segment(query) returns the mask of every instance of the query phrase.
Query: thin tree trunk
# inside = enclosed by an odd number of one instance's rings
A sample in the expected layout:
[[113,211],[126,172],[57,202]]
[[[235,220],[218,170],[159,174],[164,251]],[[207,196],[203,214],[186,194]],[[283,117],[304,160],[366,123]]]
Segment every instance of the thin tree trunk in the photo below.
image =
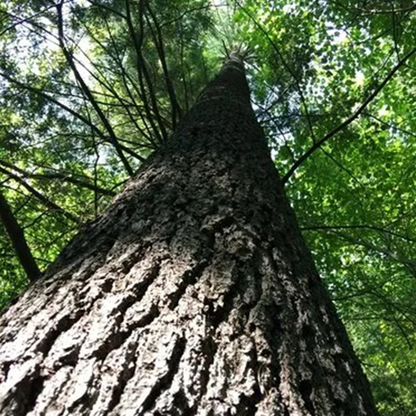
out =
[[0,189],[0,218],[7,233],[21,265],[30,281],[34,281],[40,278],[42,274],[41,273],[29,247],[25,238],[24,232],[17,221],[7,200]]
[[214,81],[209,84],[168,145],[148,162],[106,212],[67,247],[42,281],[34,285],[2,316],[0,360],[3,380],[2,415],[133,415],[280,416],[376,415],[368,385],[342,326],[324,289],[297,226],[295,217],[282,190],[263,135],[250,106],[249,92],[241,59],[233,54]]

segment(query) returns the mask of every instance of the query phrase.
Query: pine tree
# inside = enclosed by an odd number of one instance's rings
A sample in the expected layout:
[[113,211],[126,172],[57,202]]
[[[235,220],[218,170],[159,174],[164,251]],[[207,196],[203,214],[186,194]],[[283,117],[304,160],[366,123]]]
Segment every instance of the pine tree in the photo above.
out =
[[108,209],[75,238],[45,275],[3,314],[1,321],[0,375],[2,380],[1,415],[219,415],[285,415],[289,416],[376,415],[367,381],[320,279],[298,228],[294,214],[283,192],[263,134],[250,105],[250,96],[241,56],[232,53],[218,75],[206,88],[169,142],[145,164]]

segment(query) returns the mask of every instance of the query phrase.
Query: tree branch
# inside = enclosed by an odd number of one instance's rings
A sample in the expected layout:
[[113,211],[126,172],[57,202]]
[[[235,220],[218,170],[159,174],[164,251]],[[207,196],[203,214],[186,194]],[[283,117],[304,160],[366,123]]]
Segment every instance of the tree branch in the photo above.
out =
[[129,175],[133,177],[133,170],[124,154],[113,129],[110,123],[102,111],[100,107],[96,102],[94,97],[78,70],[74,62],[72,55],[65,45],[62,10],[64,0],[60,0],[62,1],[56,6],[58,18],[58,23],[59,43],[62,51],[71,69],[80,85],[81,89],[88,99],[103,124],[109,135],[111,143],[112,143],[120,159]]
[[6,175],[20,184],[25,188],[32,194],[44,205],[50,210],[62,213],[68,219],[77,224],[80,224],[81,222],[76,216],[65,210],[56,204],[44,195],[38,191],[29,184],[21,177],[1,167],[0,168],[0,172]]
[[[118,75],[121,74],[122,82],[131,101],[131,103],[121,97],[113,86],[105,82],[101,79],[106,77],[94,62],[93,62],[85,52],[80,49],[84,56],[88,59],[90,63],[102,78],[96,75],[88,68],[84,67],[93,78],[106,89],[111,93],[110,97],[115,98],[120,102],[119,106],[123,107],[126,111],[131,121],[143,137],[150,143],[153,148],[157,148],[157,143],[153,140],[151,131],[147,125],[146,121],[143,116],[143,112],[133,96],[127,81],[128,79],[135,89],[135,84],[128,75],[118,54],[115,42],[106,18],[104,18],[106,28],[115,51],[115,55],[113,55],[103,43],[94,35],[86,24],[81,21],[81,23],[87,31],[89,35],[117,65]],[[137,122],[130,109],[130,107],[136,110],[142,121],[145,126],[145,129],[141,128]],[[136,88],[135,90],[140,95]],[[110,104],[106,103],[107,107]]]
[[21,174],[23,178],[39,179],[50,180],[62,180],[69,183],[80,186],[84,188],[89,189],[95,191],[104,195],[113,196],[117,194],[110,190],[95,185],[85,180],[79,179],[74,177],[69,174],[58,172],[38,173],[32,173],[24,170],[5,161],[0,160],[0,164]]
[[402,256],[390,250],[385,248],[379,247],[366,240],[358,239],[344,233],[340,232],[332,231],[328,230],[334,235],[339,237],[353,244],[362,246],[371,251],[382,254],[382,255],[391,260],[402,264],[407,267],[411,272],[414,278],[416,278],[416,260],[409,259]]
[[405,240],[411,242],[416,243],[416,240],[389,230],[380,227],[369,225],[312,225],[308,226],[302,226],[300,230],[331,230],[354,229],[365,229],[377,231],[381,233],[385,233]]
[[182,115],[182,110],[176,96],[175,90],[170,76],[165,54],[163,42],[163,38],[161,28],[156,18],[155,14],[152,10],[148,2],[147,8],[154,23],[156,30],[156,35],[154,32],[149,21],[149,26],[151,30],[159,57],[162,67],[164,75],[166,85],[171,104],[172,112],[172,127],[174,131],[176,128],[177,122],[181,119]]
[[300,82],[296,74],[289,65],[286,61],[283,55],[277,46],[268,33],[258,21],[249,13],[245,7],[240,4],[238,0],[235,0],[236,3],[243,11],[253,22],[265,36],[272,47],[282,62],[284,66],[293,79],[295,83],[300,98],[301,104],[304,108],[305,114],[307,119],[309,130],[310,130],[313,142],[315,143],[315,136],[312,125],[306,100],[301,87]]
[[385,78],[379,85],[364,101],[353,115],[352,115],[334,129],[319,140],[296,161],[282,179],[282,185],[286,184],[289,179],[299,166],[307,159],[318,149],[325,143],[339,132],[356,120],[369,104],[379,93],[384,87],[393,77],[396,73],[416,51],[415,47],[399,61]]
[[[159,139],[162,142],[167,140],[167,133],[163,122],[160,115],[156,98],[144,58],[143,59],[142,49],[144,38],[144,26],[143,21],[145,2],[142,0],[139,1],[139,19],[140,31],[138,35],[134,27],[130,7],[130,0],[125,1],[126,8],[127,26],[128,24],[129,33],[132,39],[134,48],[136,53],[137,63],[137,73],[143,102],[148,119]],[[147,94],[144,82],[145,80],[149,91],[149,97],[151,102],[151,106],[147,99]],[[159,131],[156,126],[153,119],[152,110],[153,110],[160,132]]]
[[[104,134],[98,127],[93,124],[85,117],[69,107],[59,101],[53,97],[45,93],[39,89],[23,83],[17,80],[2,72],[0,72],[0,76],[4,78],[8,81],[16,85],[21,88],[34,93],[40,96],[58,106],[76,118],[81,121],[95,131],[102,140],[107,143],[112,143],[110,139],[106,136]],[[139,155],[131,149],[119,144],[119,147],[124,151],[139,160],[144,161],[144,158]]]

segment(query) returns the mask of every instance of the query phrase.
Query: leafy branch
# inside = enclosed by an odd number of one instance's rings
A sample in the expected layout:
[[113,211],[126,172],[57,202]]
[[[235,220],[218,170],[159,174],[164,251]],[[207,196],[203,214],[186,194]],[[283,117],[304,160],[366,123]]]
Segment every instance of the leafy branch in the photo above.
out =
[[297,169],[300,166],[317,150],[330,139],[349,125],[358,118],[372,101],[376,97],[399,70],[409,59],[412,56],[416,53],[416,48],[414,48],[404,56],[394,67],[385,78],[364,101],[359,107],[356,112],[344,121],[334,129],[312,145],[292,166],[282,179],[282,183],[283,185],[287,183],[289,179]]

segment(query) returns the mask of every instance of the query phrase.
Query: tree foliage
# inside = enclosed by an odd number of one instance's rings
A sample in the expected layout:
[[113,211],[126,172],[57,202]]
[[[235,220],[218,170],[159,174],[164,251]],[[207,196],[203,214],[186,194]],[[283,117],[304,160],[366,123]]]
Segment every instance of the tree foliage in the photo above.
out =
[[[155,150],[163,147],[221,61],[221,56],[237,45],[246,53],[253,105],[269,139],[270,147],[319,269],[340,312],[371,382],[382,415],[410,415],[415,406],[415,346],[416,233],[414,195],[416,142],[415,89],[413,83],[416,61],[416,5],[410,0],[373,1],[330,0],[322,1],[241,0],[219,1],[197,0],[80,0],[27,2],[12,0],[0,4],[0,191],[7,201],[41,270],[51,263],[75,232],[102,211],[121,187]],[[5,305],[22,290],[28,282],[4,227],[0,239],[0,305]]]

